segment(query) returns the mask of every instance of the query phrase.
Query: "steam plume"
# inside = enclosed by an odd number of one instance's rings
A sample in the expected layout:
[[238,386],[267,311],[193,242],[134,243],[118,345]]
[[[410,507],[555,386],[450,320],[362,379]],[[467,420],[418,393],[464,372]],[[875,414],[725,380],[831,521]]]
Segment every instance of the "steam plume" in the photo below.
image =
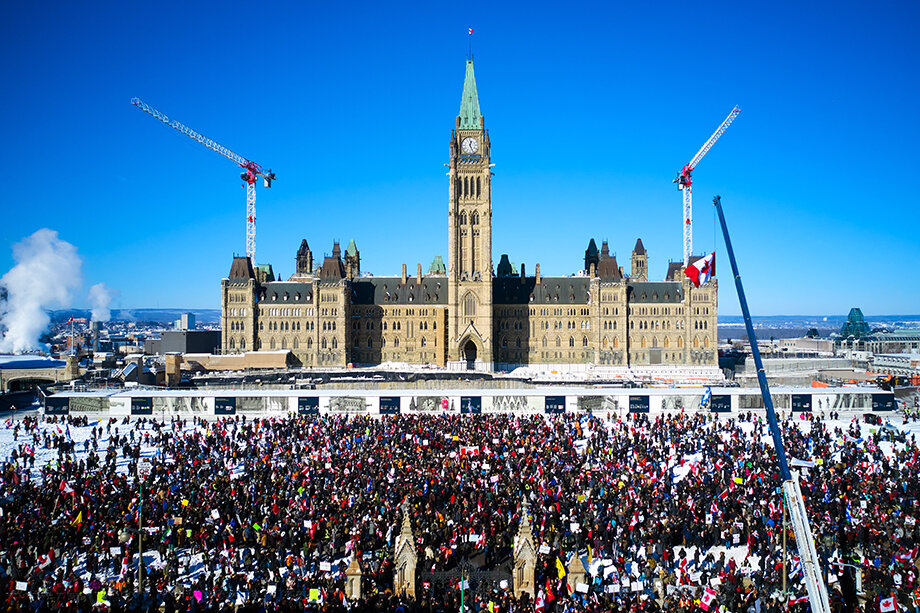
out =
[[0,284],[7,294],[6,302],[0,305],[0,325],[4,330],[4,335],[0,342],[0,352],[20,352],[43,348],[39,342],[39,337],[49,324],[48,307],[69,307],[74,291],[82,285],[82,261],[75,246],[58,238],[58,232],[43,228],[13,246],[13,257],[17,264],[0,279]]
[[118,292],[107,287],[103,281],[90,287],[88,292],[88,296],[92,310],[92,320],[99,322],[106,322],[110,319],[111,313],[109,308],[113,299]]

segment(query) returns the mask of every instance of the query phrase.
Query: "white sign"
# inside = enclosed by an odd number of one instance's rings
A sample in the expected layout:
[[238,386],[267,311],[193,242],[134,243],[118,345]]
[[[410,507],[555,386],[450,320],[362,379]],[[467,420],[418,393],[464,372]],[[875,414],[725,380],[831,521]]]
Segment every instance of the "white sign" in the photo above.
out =
[[214,508],[211,512],[211,518],[215,520],[216,520],[220,519],[220,515],[218,510]]
[[550,548],[547,543],[546,545],[545,543],[541,545],[539,549],[539,553],[543,555],[551,553],[550,552]]
[[110,549],[110,553],[112,556],[116,556],[121,555],[121,547],[111,547]]
[[587,594],[589,588],[588,584],[580,582],[576,584],[576,591],[580,593]]
[[145,478],[149,476],[152,470],[152,464],[149,460],[143,459],[138,462],[137,469],[138,473],[141,477]]
[[326,572],[331,571],[331,563],[327,562],[321,562],[320,565],[320,571]]

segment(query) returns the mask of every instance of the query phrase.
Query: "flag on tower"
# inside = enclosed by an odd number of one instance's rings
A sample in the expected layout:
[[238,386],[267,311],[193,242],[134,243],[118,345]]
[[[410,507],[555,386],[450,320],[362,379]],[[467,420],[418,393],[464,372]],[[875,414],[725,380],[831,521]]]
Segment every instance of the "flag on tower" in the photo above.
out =
[[66,324],[70,324],[73,323],[74,319],[73,317],[70,317],[66,323]]
[[473,33],[473,28],[470,27],[468,30],[469,31],[469,35],[472,35]]
[[685,275],[691,279],[695,287],[699,287],[702,284],[707,283],[715,273],[715,251],[710,254],[697,260],[688,266],[684,271]]

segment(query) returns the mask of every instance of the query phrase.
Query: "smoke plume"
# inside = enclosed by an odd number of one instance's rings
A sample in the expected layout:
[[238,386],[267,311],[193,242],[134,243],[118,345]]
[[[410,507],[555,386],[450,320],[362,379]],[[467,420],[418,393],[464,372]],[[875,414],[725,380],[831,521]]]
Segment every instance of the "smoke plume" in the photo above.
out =
[[58,232],[43,228],[13,246],[13,257],[17,264],[0,279],[0,284],[7,294],[6,302],[0,305],[0,325],[3,329],[3,336],[0,340],[0,352],[21,352],[43,348],[39,341],[39,337],[49,324],[47,309],[54,307],[69,307],[74,291],[82,285],[82,261],[75,246],[58,238]]
[[111,315],[110,308],[111,302],[118,292],[107,287],[103,281],[90,287],[88,292],[88,296],[92,310],[92,321],[105,322],[109,321]]

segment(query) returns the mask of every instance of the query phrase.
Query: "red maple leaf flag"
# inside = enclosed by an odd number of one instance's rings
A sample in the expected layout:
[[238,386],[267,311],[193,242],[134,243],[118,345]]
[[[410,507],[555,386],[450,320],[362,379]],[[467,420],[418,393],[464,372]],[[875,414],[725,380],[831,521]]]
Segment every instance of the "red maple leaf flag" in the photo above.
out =
[[469,31],[469,35],[472,35],[474,30],[470,26]]
[[896,601],[895,596],[891,596],[887,598],[881,599],[879,605],[881,613],[885,613],[892,612],[896,610]]
[[717,595],[716,591],[710,588],[706,588],[700,602],[700,607],[705,611],[709,611],[709,610]]
[[702,284],[706,283],[715,273],[715,251],[701,259],[699,259],[688,266],[684,271],[685,275],[691,279],[695,287],[699,287]]
[[803,595],[803,596],[791,598],[787,603],[787,608],[797,604],[799,604],[807,602],[809,598],[807,595]]

